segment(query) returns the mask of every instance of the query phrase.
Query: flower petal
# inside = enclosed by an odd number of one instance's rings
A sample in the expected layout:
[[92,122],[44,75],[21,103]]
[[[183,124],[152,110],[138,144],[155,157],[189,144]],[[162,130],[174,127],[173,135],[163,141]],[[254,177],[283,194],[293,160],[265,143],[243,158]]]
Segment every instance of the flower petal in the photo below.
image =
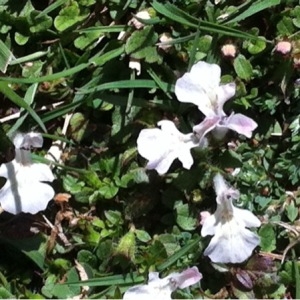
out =
[[42,147],[43,143],[43,138],[41,134],[40,133],[32,132],[28,132],[30,133],[26,133],[23,137],[23,142],[22,140],[21,148],[30,149],[31,147],[35,148],[39,148]]
[[217,95],[218,93],[218,115],[223,116],[221,115],[225,116],[225,114],[223,110],[223,105],[224,107],[225,102],[234,96],[236,91],[236,85],[234,82],[226,84],[222,85],[221,84],[218,88]]
[[37,182],[31,185],[27,182],[23,184],[19,182],[17,186],[11,184],[8,179],[3,187],[0,191],[0,202],[3,209],[8,212],[12,214],[17,214],[22,212],[34,214],[46,208],[49,202],[54,196],[54,191],[52,187],[48,185],[43,183]]
[[250,228],[255,227],[259,227],[261,224],[260,220],[255,216],[252,212],[245,209],[242,209],[234,207],[234,215],[238,217],[241,222],[243,222],[245,227],[249,227]]
[[177,158],[183,163],[184,168],[189,169],[193,163],[193,159],[190,152],[190,148],[198,146],[198,142],[193,134],[183,134],[178,130],[173,122],[167,120],[163,120],[157,123],[162,129],[155,128],[151,129],[143,129],[140,133],[137,141],[138,151],[141,155],[149,161],[147,165],[147,169],[156,169],[159,174],[165,174],[170,167],[173,161]]
[[211,117],[207,117],[199,124],[194,126],[193,128],[193,132],[198,136],[199,140],[199,147],[203,147],[204,142],[204,138],[208,132],[212,131],[218,124],[220,122],[220,118],[217,116],[213,116]]
[[228,128],[235,131],[240,134],[244,135],[249,138],[251,138],[252,134],[252,133],[257,127],[258,126],[256,122],[250,118],[242,114],[234,114],[230,116],[229,116],[224,125]]
[[177,128],[173,122],[168,120],[162,120],[158,122],[157,125],[161,127],[162,132],[165,134],[177,136],[181,136],[185,135],[181,133]]
[[185,73],[182,77],[178,79],[175,85],[175,93],[179,101],[187,103],[192,103],[198,106],[199,110],[206,116],[211,116],[215,114],[214,109],[212,102],[217,101],[217,91],[219,84],[221,71],[219,66],[214,64],[210,64],[201,61],[194,65],[189,73]]
[[220,173],[218,173],[214,176],[213,180],[214,184],[214,188],[217,196],[219,196],[227,191],[229,188],[223,177]]
[[137,140],[137,146],[139,154],[145,158],[150,161],[154,161],[165,155],[165,154],[168,150],[169,146],[168,145],[168,139],[166,138],[161,130],[157,128],[153,128],[149,129],[142,129]]
[[194,284],[198,282],[202,279],[202,274],[201,274],[196,266],[189,268],[180,273],[174,274],[173,275],[171,274],[167,277],[169,278],[170,277],[174,280],[176,281],[178,287],[181,289],[185,288]]
[[159,277],[159,273],[157,272],[150,272],[149,275],[148,284],[134,286],[130,288],[124,293],[123,298],[124,299],[129,299],[127,300],[136,299],[138,300],[143,299],[147,299],[152,300],[156,298],[163,299],[172,299],[171,296],[172,291],[174,286],[168,277],[161,279]]
[[184,168],[186,169],[190,169],[194,161],[190,151],[190,146],[188,145],[184,145],[178,149],[178,158],[181,162]]
[[212,261],[218,263],[241,263],[250,257],[254,248],[257,247],[260,241],[259,237],[254,233],[249,230],[244,228],[236,223],[229,226],[223,225],[222,227],[222,231],[218,232],[212,239],[209,245],[204,252],[204,256],[205,255],[209,256]]
[[171,150],[163,156],[156,160],[149,161],[147,165],[147,169],[154,169],[161,175],[165,174],[169,169],[174,160],[177,158],[177,154],[175,151],[171,151]]
[[[42,181],[47,181],[51,182],[54,180],[54,176],[51,169],[48,165],[40,163],[33,163],[33,164],[27,167],[28,168],[27,170],[28,174],[26,175],[31,177],[31,180]],[[29,174],[30,171],[30,176]]]
[[218,226],[217,222],[218,224],[215,214],[214,214],[205,218],[201,231],[201,236],[204,237],[208,235],[215,235]]
[[23,148],[28,149],[29,149],[32,147],[37,148],[42,147],[43,142],[43,138],[41,134],[39,133],[34,132],[30,132],[28,133],[18,133],[14,136],[13,141],[14,144],[17,149]]

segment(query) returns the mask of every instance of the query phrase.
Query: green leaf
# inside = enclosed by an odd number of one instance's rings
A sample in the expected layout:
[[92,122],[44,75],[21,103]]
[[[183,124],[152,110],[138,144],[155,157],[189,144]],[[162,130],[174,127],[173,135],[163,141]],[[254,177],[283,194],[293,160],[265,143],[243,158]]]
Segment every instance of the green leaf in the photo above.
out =
[[104,213],[106,218],[108,219],[110,223],[114,225],[118,225],[118,224],[122,223],[122,217],[120,212],[111,210],[106,210]]
[[46,15],[45,15],[41,17],[37,18],[40,14],[39,12],[34,10],[30,13],[29,20],[30,27],[29,28],[30,32],[34,34],[35,33],[40,33],[45,31],[49,29],[52,25],[52,18]]
[[84,135],[86,132],[89,121],[88,120],[82,113],[78,112],[77,112],[73,114],[70,121],[70,130],[71,136],[73,140],[79,143],[82,139]]
[[78,262],[83,263],[85,263],[93,267],[96,267],[97,265],[97,259],[96,255],[92,253],[92,252],[85,249],[81,249],[77,254],[77,258]]
[[266,42],[262,39],[258,40],[250,41],[247,47],[248,52],[253,55],[257,54],[263,51],[266,47]]
[[177,215],[176,220],[178,225],[183,229],[189,231],[189,230],[193,230],[195,229],[197,225],[197,221],[196,218],[192,217],[190,214],[190,209],[188,204],[184,204],[180,201],[175,207]]
[[79,5],[76,1],[69,1],[69,5],[62,9],[57,17],[55,18],[54,23],[55,28],[59,31],[63,31],[71,28],[71,27],[84,20],[88,17],[88,11],[80,10]]
[[88,47],[90,46],[101,37],[101,33],[102,32],[94,30],[96,31],[86,32],[82,34],[77,38],[75,39],[74,44],[75,47],[81,50],[83,50],[87,48],[92,49],[93,47]]
[[263,251],[267,252],[271,252],[276,249],[276,237],[275,232],[271,224],[266,224],[261,227],[259,231],[259,235],[261,239],[260,244],[262,252]]
[[[147,47],[152,46],[157,42],[158,36],[156,32],[154,30],[152,26],[147,26],[142,29],[143,30],[137,31],[135,31],[128,39],[125,46],[125,50],[127,54],[137,53]],[[143,58],[141,57],[136,57],[139,58]]]
[[298,215],[298,207],[296,207],[294,202],[293,200],[290,204],[285,207],[288,219],[292,222],[295,221]]
[[250,80],[252,75],[253,75],[253,71],[251,63],[241,54],[240,54],[234,59],[234,63],[233,63],[235,71],[240,78],[246,80]]
[[73,194],[75,194],[81,191],[85,184],[81,181],[80,181],[76,178],[72,176],[67,174],[67,175],[63,177],[63,186],[65,190],[72,193]]
[[14,299],[17,297],[14,295],[4,287],[1,286],[0,289],[0,299]]
[[16,240],[4,238],[1,238],[1,243],[3,242],[8,244],[12,246],[17,249],[24,254],[32,261],[42,270],[45,271],[45,267],[46,245],[46,239],[43,235],[39,234],[31,238],[21,239]]
[[21,46],[25,45],[28,41],[29,40],[29,36],[26,36],[18,32],[16,32],[15,35],[15,40],[17,44]]
[[280,35],[284,36],[288,36],[292,34],[294,31],[294,27],[292,19],[286,16],[284,16],[277,24],[277,29]]
[[56,9],[61,6],[66,2],[69,0],[58,0],[52,3],[53,4],[47,5],[47,7],[35,17],[37,18],[37,19],[42,17],[46,15]]
[[[48,276],[44,286],[42,289],[42,293],[48,298],[52,298],[54,297],[62,299],[65,298],[72,298],[75,296],[80,294],[80,287],[78,286],[72,286],[64,285],[57,283],[56,276],[52,275]],[[66,282],[71,281],[69,282],[77,281],[79,280],[79,276],[74,266],[66,274]]]
[[254,202],[259,204],[259,206],[263,209],[267,207],[268,205],[272,200],[272,198],[269,198],[261,196],[256,196]]
[[151,239],[151,237],[148,232],[147,232],[143,230],[139,230],[137,229],[133,232],[135,232],[137,239],[145,243],[149,242]]
[[294,249],[292,249],[293,261],[293,267],[295,276],[296,290],[296,299],[299,299],[300,297],[300,280],[299,263]]
[[222,168],[238,168],[242,166],[243,164],[242,160],[242,156],[238,153],[232,150],[225,150],[220,156],[220,161]]
[[99,194],[106,199],[110,199],[114,197],[115,197],[119,190],[119,189],[115,184],[113,181],[108,178],[104,178],[103,182],[102,180],[102,185],[98,190]]

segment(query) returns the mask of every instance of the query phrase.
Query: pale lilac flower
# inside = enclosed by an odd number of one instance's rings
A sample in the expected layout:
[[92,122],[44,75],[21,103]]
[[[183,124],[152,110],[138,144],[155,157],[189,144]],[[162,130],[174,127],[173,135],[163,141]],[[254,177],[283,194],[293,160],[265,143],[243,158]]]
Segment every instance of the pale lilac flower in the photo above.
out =
[[259,245],[260,240],[257,234],[245,228],[248,227],[259,227],[261,223],[257,217],[251,212],[247,210],[234,207],[232,201],[239,198],[239,192],[228,186],[221,175],[217,174],[214,179],[214,185],[217,196],[217,209],[214,214],[204,220],[203,226],[201,232],[201,236],[214,235],[203,254],[209,256],[212,261],[216,263],[241,263],[251,256],[253,249]]
[[128,300],[135,299],[142,300],[147,299],[151,300],[162,299],[172,299],[171,296],[172,292],[179,288],[182,289],[192,285],[200,281],[203,275],[198,271],[198,268],[194,266],[180,273],[172,273],[166,277],[161,279],[159,277],[159,272],[150,272],[149,275],[148,284],[140,285],[129,288],[124,294],[123,299]]
[[142,129],[137,140],[137,146],[139,154],[148,160],[147,169],[155,169],[160,174],[165,174],[170,167],[173,161],[177,158],[182,162],[184,168],[189,169],[193,163],[193,158],[190,152],[190,149],[199,145],[199,142],[193,133],[185,134],[180,132],[172,121],[164,120],[157,123],[161,128]]
[[242,114],[232,114],[229,116],[226,115],[223,109],[225,102],[235,95],[236,86],[234,82],[220,85],[221,68],[215,64],[211,64],[201,61],[193,66],[190,72],[186,73],[180,78],[177,81],[175,87],[175,93],[179,101],[183,102],[192,103],[198,106],[198,108],[206,117],[203,122],[193,127],[193,131],[197,134],[200,139],[200,146],[203,142],[203,139],[207,133],[213,131],[214,136],[218,139],[223,138],[229,128],[249,138],[252,136],[253,130],[257,127],[257,123],[250,118]]
[[43,142],[42,136],[37,133],[32,132],[25,134],[18,133],[13,139],[16,155],[14,160],[8,163],[2,164],[0,168],[0,176],[8,179],[0,191],[0,202],[3,209],[9,213],[16,214],[22,212],[34,214],[45,209],[48,203],[54,197],[54,191],[52,187],[47,184],[43,183],[43,181],[53,181],[54,177],[49,166],[41,163],[34,163],[32,162],[29,149],[32,147],[41,147]]

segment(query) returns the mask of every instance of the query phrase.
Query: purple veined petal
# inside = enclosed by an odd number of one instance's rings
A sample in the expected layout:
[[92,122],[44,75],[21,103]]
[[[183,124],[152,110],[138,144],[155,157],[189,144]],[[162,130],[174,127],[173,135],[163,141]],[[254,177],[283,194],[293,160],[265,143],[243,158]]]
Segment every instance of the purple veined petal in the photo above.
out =
[[37,148],[42,147],[43,142],[43,138],[41,134],[39,133],[34,132],[30,132],[28,133],[18,133],[14,136],[13,141],[14,144],[17,149],[23,148],[28,149],[32,148],[30,147]]
[[181,289],[185,288],[194,284],[198,282],[202,279],[202,274],[201,274],[196,266],[189,268],[180,273],[175,274],[171,274],[167,277],[171,277],[171,278],[176,281],[178,287]]
[[226,84],[222,85],[221,84],[218,88],[217,95],[218,93],[218,107],[217,111],[218,115],[222,116],[226,116],[226,115],[223,110],[223,105],[224,107],[225,102],[234,96],[236,91],[236,85],[234,82]]
[[257,127],[258,126],[256,122],[252,119],[242,114],[232,114],[232,115],[228,117],[224,124],[224,126],[230,129],[235,131],[240,134],[244,135],[249,138],[251,138],[252,134],[252,133]]
[[220,117],[215,115],[215,116],[210,117],[206,117],[200,124],[196,125],[193,127],[193,131],[199,138],[199,147],[202,147],[203,145],[203,140],[207,133],[211,131],[217,126],[221,119],[220,118]]
[[28,132],[30,133],[26,133],[23,137],[23,141],[21,145],[21,148],[29,149],[32,148],[38,148],[42,147],[43,143],[43,138],[41,134],[36,132]]

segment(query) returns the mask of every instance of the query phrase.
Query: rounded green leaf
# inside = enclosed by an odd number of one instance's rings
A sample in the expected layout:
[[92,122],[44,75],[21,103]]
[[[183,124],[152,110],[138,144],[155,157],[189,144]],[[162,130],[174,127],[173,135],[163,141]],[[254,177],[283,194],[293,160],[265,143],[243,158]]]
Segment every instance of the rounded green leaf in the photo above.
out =
[[252,75],[253,75],[253,69],[251,64],[243,55],[239,54],[234,60],[234,67],[235,71],[240,78],[246,80],[250,80]]

